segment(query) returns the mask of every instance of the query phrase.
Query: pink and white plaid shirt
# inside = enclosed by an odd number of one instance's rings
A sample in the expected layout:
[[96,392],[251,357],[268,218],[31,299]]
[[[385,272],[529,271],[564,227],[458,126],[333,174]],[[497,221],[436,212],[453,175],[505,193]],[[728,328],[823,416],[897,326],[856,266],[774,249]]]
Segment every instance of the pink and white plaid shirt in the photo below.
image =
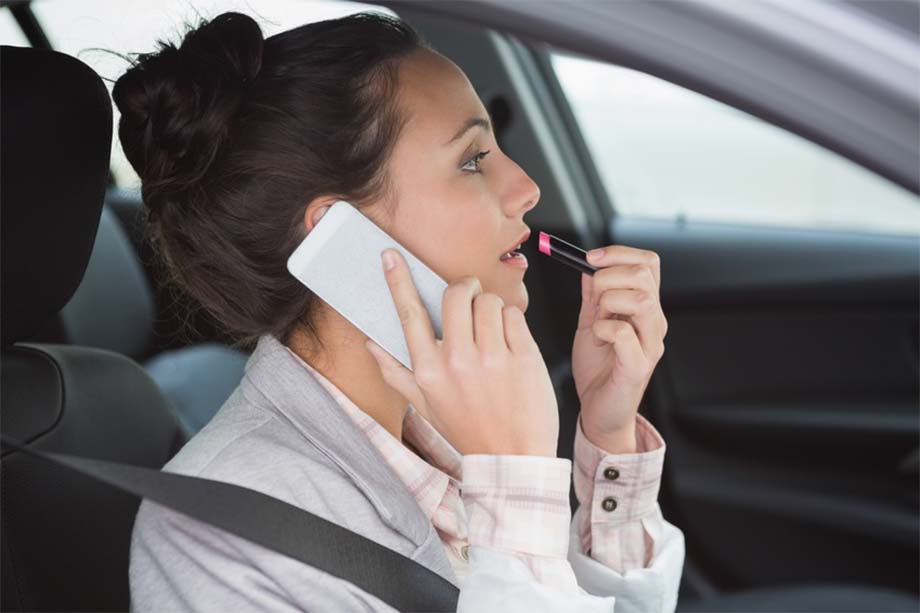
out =
[[590,505],[590,511],[576,514],[577,530],[583,548],[592,558],[622,574],[631,569],[648,567],[653,557],[656,540],[661,533],[663,519],[656,507],[666,445],[657,430],[641,415],[637,415],[637,453],[610,454],[586,440],[579,419],[574,444],[574,473],[569,459],[521,455],[461,455],[410,404],[403,425],[403,440],[417,450],[417,454],[354,404],[341,390],[287,347],[288,351],[313,375],[364,432],[409,489],[438,532],[461,586],[468,571],[467,548],[471,545],[510,551],[525,562],[540,583],[559,589],[582,592],[567,559],[571,513],[568,493],[572,477],[580,506]]

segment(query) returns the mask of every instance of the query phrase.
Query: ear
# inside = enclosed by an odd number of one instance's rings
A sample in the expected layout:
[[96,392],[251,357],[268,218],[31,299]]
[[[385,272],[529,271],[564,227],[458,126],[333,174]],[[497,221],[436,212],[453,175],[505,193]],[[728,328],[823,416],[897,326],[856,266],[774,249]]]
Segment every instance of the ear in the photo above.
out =
[[322,196],[316,198],[307,205],[304,218],[304,225],[308,233],[313,229],[334,202],[338,201],[341,198],[330,196]]

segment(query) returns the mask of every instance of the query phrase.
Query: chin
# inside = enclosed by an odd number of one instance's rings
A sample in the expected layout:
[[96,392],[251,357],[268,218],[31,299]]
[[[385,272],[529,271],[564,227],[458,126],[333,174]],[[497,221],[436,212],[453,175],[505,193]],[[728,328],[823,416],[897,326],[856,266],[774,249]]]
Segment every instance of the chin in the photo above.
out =
[[495,294],[502,298],[505,305],[514,306],[518,307],[522,312],[526,313],[529,301],[529,297],[526,285],[521,279],[515,283],[508,283],[507,279],[496,280],[494,279],[489,281],[487,285],[483,286],[483,291]]
[[506,305],[518,307],[525,314],[529,303],[529,298],[526,287],[523,283],[520,283],[518,288],[515,288],[500,294],[505,304]]

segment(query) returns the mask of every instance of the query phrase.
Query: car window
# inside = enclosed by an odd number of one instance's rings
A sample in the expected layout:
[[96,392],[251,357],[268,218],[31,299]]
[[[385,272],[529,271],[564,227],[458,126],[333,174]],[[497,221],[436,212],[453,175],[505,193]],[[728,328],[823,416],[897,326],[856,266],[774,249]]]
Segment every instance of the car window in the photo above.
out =
[[27,47],[31,46],[9,9],[3,7],[0,11],[0,44],[23,47]]
[[[348,1],[320,0],[274,0],[267,2],[240,0],[80,0],[41,0],[31,4],[32,10],[48,37],[53,48],[79,58],[94,69],[106,82],[110,93],[115,81],[128,67],[128,62],[107,51],[120,54],[155,51],[158,38],[178,42],[185,30],[183,23],[196,24],[199,18],[209,19],[223,12],[233,10],[250,15],[259,23],[266,37],[305,23],[338,17],[368,9],[393,15],[391,9]],[[139,187],[140,181],[125,157],[117,137],[117,127],[120,114],[113,104],[115,127],[111,165],[116,184],[121,187]]]
[[920,234],[920,200],[911,192],[812,142],[711,98],[636,70],[561,53],[552,55],[552,64],[617,214],[639,218],[694,220],[819,229],[833,229],[900,234]]

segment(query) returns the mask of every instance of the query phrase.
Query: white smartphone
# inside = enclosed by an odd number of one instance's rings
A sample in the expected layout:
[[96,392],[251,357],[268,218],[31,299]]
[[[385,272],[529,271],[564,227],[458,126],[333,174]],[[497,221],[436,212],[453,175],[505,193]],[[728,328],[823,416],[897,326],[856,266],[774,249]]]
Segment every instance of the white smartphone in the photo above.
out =
[[332,205],[288,259],[287,268],[293,276],[405,366],[412,370],[411,358],[401,322],[383,271],[381,253],[386,248],[395,248],[403,255],[422,302],[429,315],[437,339],[443,339],[441,314],[443,294],[449,284],[349,202],[340,199]]

